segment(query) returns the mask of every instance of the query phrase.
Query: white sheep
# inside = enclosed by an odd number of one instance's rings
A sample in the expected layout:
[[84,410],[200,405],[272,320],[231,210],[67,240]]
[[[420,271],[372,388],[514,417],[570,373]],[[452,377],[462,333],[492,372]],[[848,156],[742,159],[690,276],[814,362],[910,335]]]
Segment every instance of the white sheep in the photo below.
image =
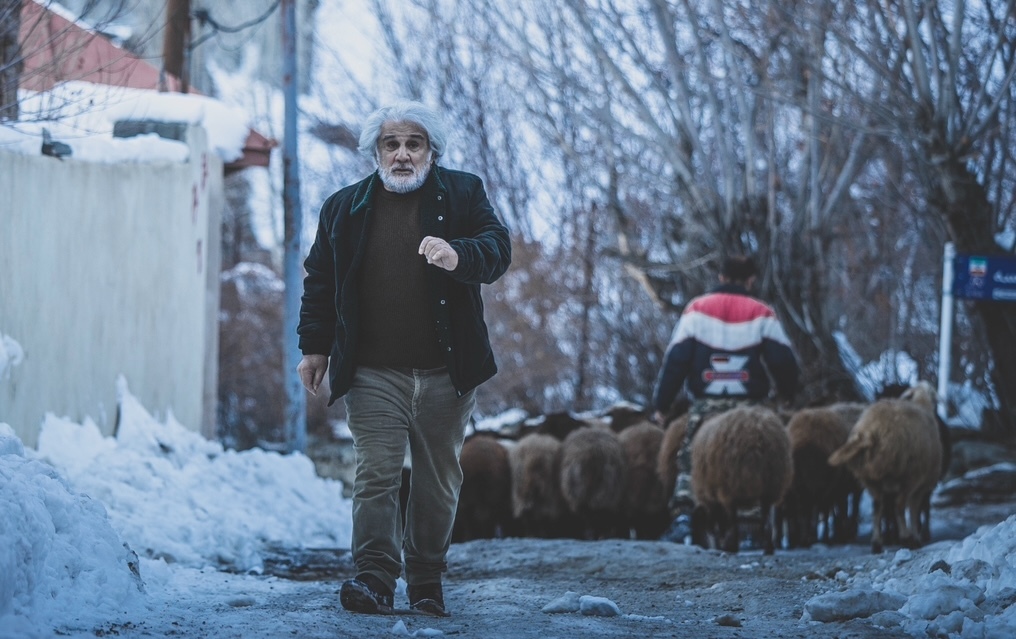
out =
[[702,423],[692,442],[692,487],[697,509],[693,515],[693,538],[703,546],[704,537],[713,532],[719,548],[736,553],[739,547],[737,516],[738,509],[760,508],[763,526],[763,549],[765,554],[773,554],[775,547],[773,528],[773,507],[781,502],[791,482],[793,470],[789,439],[783,421],[770,409],[756,405],[746,405],[712,416]]
[[846,443],[829,456],[830,466],[846,466],[872,496],[874,506],[871,547],[874,554],[883,551],[882,527],[880,523],[887,516],[894,516],[901,543],[914,548],[921,544],[921,536],[918,530],[922,505],[936,485],[941,467],[942,448],[935,412],[935,390],[926,382],[921,382],[899,399],[882,399],[868,406],[858,419]]

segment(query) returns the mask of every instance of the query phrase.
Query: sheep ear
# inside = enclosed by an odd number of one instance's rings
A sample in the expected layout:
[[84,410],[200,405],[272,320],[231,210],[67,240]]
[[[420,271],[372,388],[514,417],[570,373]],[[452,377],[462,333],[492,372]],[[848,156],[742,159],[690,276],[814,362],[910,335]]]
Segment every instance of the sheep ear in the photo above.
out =
[[831,454],[827,462],[832,466],[839,466],[848,463],[871,447],[872,442],[868,433],[861,433],[851,436],[845,444]]

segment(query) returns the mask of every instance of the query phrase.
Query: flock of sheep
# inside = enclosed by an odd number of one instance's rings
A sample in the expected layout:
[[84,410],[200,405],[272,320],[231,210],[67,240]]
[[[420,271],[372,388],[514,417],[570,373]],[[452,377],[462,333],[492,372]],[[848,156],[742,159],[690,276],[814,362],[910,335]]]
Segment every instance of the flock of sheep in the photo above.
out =
[[[856,540],[861,492],[867,489],[873,501],[872,552],[881,552],[885,543],[919,546],[929,539],[930,496],[947,465],[949,434],[935,414],[935,390],[923,381],[896,398],[882,398],[870,404],[842,403],[785,413],[760,405],[747,405],[708,417],[701,425],[692,443],[693,489],[697,505],[692,521],[694,543],[736,553],[740,546],[740,523],[754,510],[764,553],[816,543],[844,543]],[[465,440],[461,455],[463,482],[452,541],[501,536],[526,536],[586,539],[618,538],[659,539],[670,523],[667,502],[676,477],[676,454],[683,441],[688,415],[669,420],[665,427],[650,422],[643,413],[621,407],[602,418],[579,419],[566,413],[553,414],[509,437],[501,433],[477,432]]]

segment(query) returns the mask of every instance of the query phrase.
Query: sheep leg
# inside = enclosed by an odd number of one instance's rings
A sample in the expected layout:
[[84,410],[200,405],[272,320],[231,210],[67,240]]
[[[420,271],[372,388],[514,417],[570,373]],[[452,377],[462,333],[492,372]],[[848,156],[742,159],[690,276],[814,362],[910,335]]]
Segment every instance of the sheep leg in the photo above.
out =
[[901,528],[897,512],[902,512],[903,508],[902,504],[896,504],[900,498],[896,493],[885,493],[884,498],[885,502],[893,508],[892,512],[884,513],[881,523],[884,529],[884,539],[886,544],[895,544],[900,543],[900,537],[904,529]]
[[905,529],[905,536],[900,540],[907,548],[916,548],[921,546],[922,529],[921,518],[921,513],[923,509],[923,497],[915,492],[908,500],[906,504],[900,503],[900,522],[904,521],[903,513],[905,507],[909,507],[909,513],[910,517],[909,524]]
[[922,501],[921,509],[920,528],[920,539],[922,543],[927,543],[931,541],[930,526],[931,492],[927,492]]
[[833,541],[837,543],[846,543],[849,539],[848,526],[849,528],[849,495],[843,494],[835,499],[832,511]]
[[732,507],[718,506],[716,516],[717,526],[720,548],[724,551],[737,554],[739,548],[739,531],[737,513],[737,509]]
[[692,538],[692,543],[708,550],[713,544],[710,543],[710,537],[715,537],[715,522],[712,509],[708,506],[704,505],[695,506],[691,516]]
[[771,503],[763,502],[761,504],[762,529],[763,545],[763,551],[765,555],[773,555],[775,551],[774,526],[773,527],[774,510]]
[[883,507],[885,500],[883,495],[872,493],[873,503],[873,508],[871,542],[871,549],[873,554],[880,554],[883,550],[882,528],[883,516]]
[[849,513],[847,516],[847,536],[846,540],[855,540],[858,534],[860,519],[860,504],[863,492],[861,489],[855,489],[851,494],[849,501]]

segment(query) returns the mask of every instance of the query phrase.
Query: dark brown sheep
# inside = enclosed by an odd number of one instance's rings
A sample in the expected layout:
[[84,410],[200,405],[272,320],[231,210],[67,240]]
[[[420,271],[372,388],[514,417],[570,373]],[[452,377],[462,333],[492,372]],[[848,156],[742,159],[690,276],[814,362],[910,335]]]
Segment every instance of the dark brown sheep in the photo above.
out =
[[511,473],[512,510],[519,535],[548,538],[564,535],[562,529],[565,507],[561,493],[559,479],[561,451],[562,443],[551,435],[532,433],[521,438],[516,445],[509,450],[509,458]]
[[623,505],[628,527],[634,532],[637,539],[658,539],[669,525],[669,516],[667,508],[669,489],[665,488],[657,473],[657,460],[664,434],[663,429],[654,424],[645,421],[627,427],[617,435],[624,451],[627,471],[626,478],[626,492]]
[[616,433],[620,433],[629,427],[644,423],[649,419],[651,411],[636,405],[625,403],[620,403],[612,406],[603,413],[611,430]]
[[[790,441],[794,472],[793,481],[780,509],[786,518],[788,546],[792,548],[810,545],[816,541],[845,543],[856,536],[856,522],[852,527],[849,522],[849,497],[859,493],[859,484],[850,472],[843,468],[832,468],[828,462],[829,456],[847,441],[853,423],[838,404],[832,406],[801,409],[792,416],[787,425],[787,433]],[[863,405],[857,405],[857,415],[863,410]],[[819,538],[820,523],[823,534]]]
[[554,436],[558,441],[563,441],[568,434],[577,429],[586,427],[590,424],[566,411],[551,413],[525,421],[524,434],[535,433]]
[[772,410],[759,406],[742,406],[708,418],[700,427],[692,444],[692,486],[697,505],[692,524],[698,542],[703,543],[701,532],[711,533],[720,548],[729,552],[737,552],[740,547],[736,511],[759,506],[762,519],[762,541],[764,554],[773,554],[775,547],[773,531],[773,507],[781,502],[791,483],[793,470],[789,439],[783,422]]
[[487,539],[508,534],[512,518],[511,495],[511,473],[508,449],[495,437],[484,434],[476,434],[465,440],[460,455],[460,461],[463,477],[452,535],[452,542],[461,542],[473,539]]
[[625,495],[626,460],[623,448],[616,435],[610,429],[587,427],[572,431],[561,444],[560,486],[564,500],[573,518],[572,523],[577,526],[574,535],[586,539],[599,539],[624,536],[621,505]]

